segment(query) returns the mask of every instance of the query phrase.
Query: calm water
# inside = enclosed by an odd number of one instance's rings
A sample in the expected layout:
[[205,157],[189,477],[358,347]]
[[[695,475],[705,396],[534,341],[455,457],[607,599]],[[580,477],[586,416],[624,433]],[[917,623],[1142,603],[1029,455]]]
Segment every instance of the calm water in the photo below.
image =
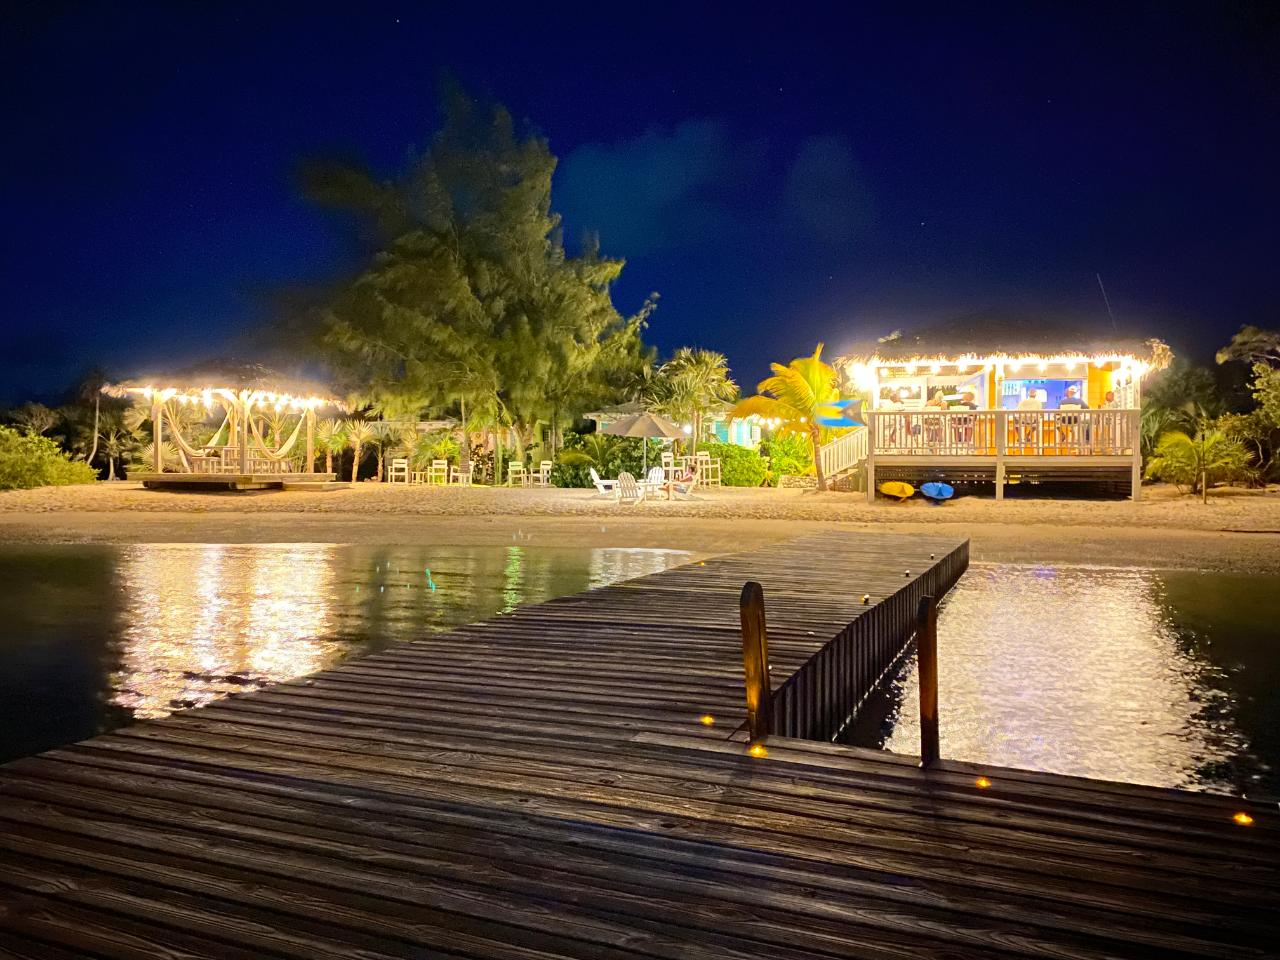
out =
[[[1273,577],[1080,566],[1032,566],[973,563],[939,616],[939,706],[942,751],[945,757],[1141,783],[1280,796],[1280,583]],[[918,681],[912,661],[898,679],[882,713],[861,724],[853,739],[861,744],[918,754]]]
[[346,657],[562,595],[654,572],[688,561],[687,554],[675,550],[367,547],[317,544],[251,545],[167,545],[0,547],[0,761],[86,738],[132,721],[323,669]]

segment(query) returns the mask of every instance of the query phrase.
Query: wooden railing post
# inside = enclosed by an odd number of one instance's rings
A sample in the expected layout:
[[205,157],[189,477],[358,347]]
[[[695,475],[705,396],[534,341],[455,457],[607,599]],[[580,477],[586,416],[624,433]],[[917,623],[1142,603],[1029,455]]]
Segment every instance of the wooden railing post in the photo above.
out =
[[927,769],[940,758],[938,711],[938,679],[937,658],[936,607],[934,597],[925,595],[920,601],[918,612],[917,641],[919,685],[921,746],[920,745],[921,767]]
[[742,632],[748,733],[752,742],[770,733],[772,691],[770,677],[763,591],[760,583],[749,581],[744,584],[740,598],[740,615]]

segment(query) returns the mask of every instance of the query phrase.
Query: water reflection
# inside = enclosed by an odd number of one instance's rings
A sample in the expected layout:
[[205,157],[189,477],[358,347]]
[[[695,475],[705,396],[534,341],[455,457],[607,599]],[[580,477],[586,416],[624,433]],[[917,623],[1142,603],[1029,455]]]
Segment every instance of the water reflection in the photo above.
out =
[[347,656],[512,610],[518,606],[665,569],[688,560],[680,551],[603,549],[361,547],[319,544],[213,545],[164,544],[117,547],[83,545],[0,547],[0,688],[0,761],[84,738],[138,718],[152,717],[331,666]]
[[[1274,583],[1257,578],[1096,567],[973,564],[946,604],[939,617],[939,690],[942,748],[945,757],[1157,785],[1280,793],[1275,769],[1278,665]],[[855,740],[909,754],[918,753],[918,683],[912,662],[896,684],[887,720],[875,730],[862,723]],[[1223,596],[1234,596],[1231,619],[1205,605],[1221,607]]]

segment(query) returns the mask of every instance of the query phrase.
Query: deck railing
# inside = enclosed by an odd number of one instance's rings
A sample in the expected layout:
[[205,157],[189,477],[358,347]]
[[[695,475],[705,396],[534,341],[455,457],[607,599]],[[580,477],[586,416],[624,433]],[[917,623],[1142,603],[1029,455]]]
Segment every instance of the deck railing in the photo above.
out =
[[819,450],[820,462],[824,476],[830,479],[858,467],[867,457],[869,431],[864,427],[857,427],[839,436],[829,443],[822,445]]
[[1139,440],[1139,411],[1123,409],[1081,410],[920,411],[878,411],[867,414],[874,455],[993,456],[1132,456]]

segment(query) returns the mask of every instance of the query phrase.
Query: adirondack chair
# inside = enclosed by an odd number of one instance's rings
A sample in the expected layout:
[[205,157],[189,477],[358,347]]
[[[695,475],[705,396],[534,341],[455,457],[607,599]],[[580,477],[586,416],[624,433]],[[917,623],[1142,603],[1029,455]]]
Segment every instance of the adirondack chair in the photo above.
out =
[[409,462],[408,458],[394,458],[390,460],[387,472],[387,483],[409,483]]
[[428,471],[427,482],[434,484],[444,485],[448,482],[449,468],[448,460],[443,459],[433,459]]
[[600,495],[612,498],[615,496],[615,488],[618,481],[602,479],[594,467],[590,467],[589,470],[590,477],[594,486]]
[[638,483],[630,473],[624,471],[619,474],[615,491],[616,499],[621,503],[630,503],[635,504],[641,502],[645,497],[645,487]]

